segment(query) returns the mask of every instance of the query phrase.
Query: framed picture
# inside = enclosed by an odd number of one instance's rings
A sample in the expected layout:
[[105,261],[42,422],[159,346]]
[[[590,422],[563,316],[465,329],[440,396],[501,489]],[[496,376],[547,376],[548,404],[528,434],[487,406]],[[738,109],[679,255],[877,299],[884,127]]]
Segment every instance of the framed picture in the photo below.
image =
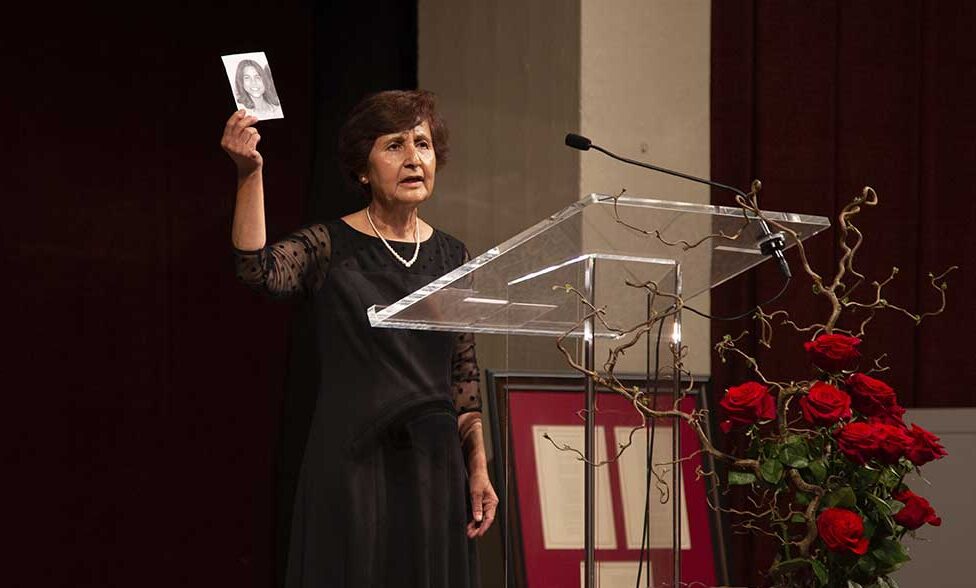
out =
[[[492,472],[500,499],[499,521],[507,567],[507,587],[582,586],[582,471],[579,453],[583,446],[584,381],[580,375],[487,371],[486,380],[493,448]],[[659,420],[645,427],[628,400],[610,390],[597,390],[596,459],[608,462],[596,469],[596,552],[598,587],[634,586],[640,567],[641,585],[669,586],[674,574],[672,524],[675,508],[669,496],[672,472],[662,476],[666,486],[647,474],[648,456],[658,472],[671,471],[672,422]],[[727,584],[726,539],[722,517],[708,505],[721,503],[711,478],[697,475],[699,468],[709,472],[715,467],[709,456],[698,454],[699,440],[690,428],[682,425],[679,430],[681,453],[681,491],[678,504],[682,525],[680,565],[683,583]],[[708,380],[698,380],[679,406],[685,410],[708,409]],[[651,385],[660,407],[670,406],[673,400],[670,381]],[[644,375],[619,378],[627,385],[647,386]],[[629,447],[615,457],[621,444]]]

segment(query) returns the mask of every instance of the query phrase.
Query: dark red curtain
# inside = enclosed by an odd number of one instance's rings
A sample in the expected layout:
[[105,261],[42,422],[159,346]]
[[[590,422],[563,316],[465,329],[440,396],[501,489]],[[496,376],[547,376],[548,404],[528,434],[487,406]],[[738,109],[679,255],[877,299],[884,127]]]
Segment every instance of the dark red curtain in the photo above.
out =
[[[971,385],[976,369],[969,343],[976,327],[976,317],[969,307],[976,290],[976,239],[973,229],[976,218],[976,47],[971,38],[976,26],[976,4],[960,0],[823,2],[741,0],[712,2],[711,136],[713,178],[745,187],[756,177],[764,183],[759,202],[763,208],[828,216],[835,224],[838,211],[867,184],[877,191],[881,204],[862,213],[855,221],[867,236],[856,265],[872,279],[885,279],[895,265],[901,270],[884,295],[893,304],[923,311],[938,307],[939,295],[928,286],[928,272],[940,272],[952,264],[962,268],[951,275],[945,315],[927,319],[918,329],[911,319],[893,312],[881,313],[868,327],[862,350],[871,358],[885,352],[891,370],[884,374],[905,407],[976,406],[976,393]],[[717,315],[734,315],[772,296],[783,282],[775,267],[762,267],[715,290],[711,306]],[[808,377],[799,335],[780,330],[772,351],[753,349],[771,379],[802,379]],[[787,308],[801,325],[824,321],[828,305],[812,295],[795,254],[788,256],[796,276],[787,294],[771,308]],[[834,230],[807,241],[815,270],[832,277],[839,251]],[[756,545],[748,539],[733,542],[732,564],[740,582],[758,585]],[[751,376],[743,365],[712,360],[716,393]],[[712,336],[756,330],[756,325],[742,320],[734,324],[714,322]],[[714,192],[713,203],[729,204],[729,194]]]
[[262,125],[272,233],[299,223],[311,174],[311,11],[300,3],[281,4],[264,13],[262,3],[244,1],[184,10],[172,5],[21,6],[22,22],[8,21],[4,54],[17,90],[5,94],[16,103],[6,108],[3,258],[7,339],[12,343],[4,360],[5,423],[4,464],[15,467],[5,489],[13,491],[4,525],[8,544],[3,584],[14,586],[268,586],[271,578],[272,467],[285,360],[289,308],[268,306],[234,282],[229,237],[235,180],[233,165],[218,147],[224,122],[235,108],[219,55],[257,49],[267,51],[287,119]]
[[[301,313],[248,292],[234,278],[229,238],[235,185],[234,166],[218,146],[223,124],[235,108],[220,55],[261,49],[267,53],[287,118],[259,123],[266,168],[268,234],[274,238],[318,216],[334,216],[359,204],[340,189],[333,153],[338,122],[365,91],[416,84],[416,4],[392,0],[381,6],[349,2],[263,2],[239,0],[213,3],[22,3],[6,17],[2,43],[7,84],[2,99],[3,224],[0,234],[4,305],[3,406],[4,585],[57,587],[270,586],[274,584],[276,495],[285,495],[304,439],[305,401],[287,396],[285,388],[308,389],[309,367],[289,351],[289,324],[301,322]],[[286,373],[289,363],[307,367]]]

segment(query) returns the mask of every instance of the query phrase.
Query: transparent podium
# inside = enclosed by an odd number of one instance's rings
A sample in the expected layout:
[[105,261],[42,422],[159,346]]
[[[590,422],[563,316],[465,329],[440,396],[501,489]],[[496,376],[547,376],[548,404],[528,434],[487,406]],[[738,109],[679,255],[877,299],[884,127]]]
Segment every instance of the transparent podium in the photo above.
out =
[[[535,336],[563,342],[568,372],[571,361],[590,371],[605,369],[606,352],[640,334],[640,345],[646,346],[645,372],[651,372],[650,357],[666,358],[671,402],[680,398],[681,374],[672,368],[671,349],[681,346],[681,313],[671,313],[666,325],[630,332],[656,313],[666,313],[678,296],[693,306],[694,297],[767,260],[756,244],[763,235],[758,218],[737,208],[594,194],[572,204],[391,305],[370,307],[366,312],[373,327]],[[688,437],[668,422],[652,435],[643,431],[642,443],[653,448],[654,463],[669,462],[666,481],[655,469],[657,491],[644,493],[652,484],[650,475],[633,469],[650,465],[634,442],[636,412],[613,409],[612,399],[602,400],[594,382],[576,372],[580,404],[573,409],[558,401],[536,409],[535,414],[553,414],[549,428],[538,423],[504,431],[503,456],[493,456],[505,463],[505,480],[493,480],[503,504],[499,510],[508,560],[518,546],[522,559],[517,578],[506,577],[506,586],[633,586],[639,564],[642,569],[642,586],[677,586],[679,582],[704,581],[693,576],[698,565],[682,560],[684,551],[691,559],[693,546],[716,539],[696,535],[705,496],[689,485],[695,476],[678,461]],[[801,240],[816,234],[830,226],[825,217],[764,211],[762,216],[796,232]],[[514,456],[522,445],[536,478],[518,480],[521,505],[513,498]],[[516,511],[541,529],[539,533],[512,523]],[[660,384],[644,373],[648,391],[660,392]],[[614,458],[620,446],[630,443],[635,453]],[[646,549],[657,554],[638,564],[634,559]],[[711,349],[692,349],[691,353],[710,353]],[[592,308],[601,308],[602,317],[595,317]],[[659,451],[666,451],[670,458],[658,459]],[[561,572],[572,581],[555,579]],[[506,418],[517,416],[506,408]]]

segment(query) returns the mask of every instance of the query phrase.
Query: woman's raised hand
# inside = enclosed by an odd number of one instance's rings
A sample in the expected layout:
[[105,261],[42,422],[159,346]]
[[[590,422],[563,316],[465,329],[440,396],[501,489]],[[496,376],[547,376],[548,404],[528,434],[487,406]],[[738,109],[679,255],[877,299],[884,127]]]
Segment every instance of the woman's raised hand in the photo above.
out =
[[263,165],[263,158],[256,148],[261,138],[257,130],[253,125],[260,119],[256,117],[247,115],[245,110],[241,109],[233,114],[227,121],[221,141],[221,146],[228,154],[237,166],[239,175],[244,176],[261,169]]

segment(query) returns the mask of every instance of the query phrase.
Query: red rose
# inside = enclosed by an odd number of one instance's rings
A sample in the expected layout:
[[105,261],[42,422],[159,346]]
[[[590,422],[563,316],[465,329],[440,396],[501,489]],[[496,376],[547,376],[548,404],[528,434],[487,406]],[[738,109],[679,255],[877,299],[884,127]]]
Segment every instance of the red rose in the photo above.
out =
[[886,409],[885,411],[873,416],[869,417],[869,422],[889,424],[890,425],[902,428],[907,428],[903,420],[903,416],[906,412],[904,408],[896,404],[894,404]]
[[939,437],[913,423],[911,429],[908,433],[910,441],[904,455],[916,466],[920,466],[931,461],[942,458],[948,454],[944,447],[939,442]]
[[720,424],[723,431],[728,432],[733,426],[744,425],[750,425],[762,420],[770,420],[776,417],[776,400],[769,392],[768,387],[757,382],[747,382],[738,386],[730,387],[720,402],[728,418]]
[[881,423],[869,423],[874,429],[874,433],[877,439],[878,449],[876,456],[878,460],[885,464],[891,465],[897,463],[900,458],[906,455],[906,451],[912,445],[912,439],[903,427]]
[[851,398],[844,392],[829,384],[822,382],[816,382],[810,389],[807,395],[803,396],[799,401],[805,420],[814,425],[829,426],[843,419],[848,419],[852,417],[851,404]]
[[936,526],[940,526],[942,522],[927,499],[917,495],[907,489],[892,495],[897,500],[904,503],[904,507],[893,516],[894,520],[899,524],[911,530],[917,529],[926,523]]
[[839,449],[848,459],[857,464],[863,465],[876,456],[878,449],[878,441],[873,424],[861,422],[852,422],[835,431],[834,435],[838,442]]
[[817,526],[819,535],[829,550],[837,552],[848,551],[861,556],[866,553],[868,546],[868,539],[863,536],[864,530],[862,518],[854,512],[843,508],[827,508],[818,515]]
[[836,372],[851,368],[854,362],[861,356],[856,348],[862,341],[858,338],[840,334],[822,334],[813,340],[804,343],[804,347],[812,363],[825,371]]
[[856,373],[849,376],[846,382],[851,396],[853,408],[866,416],[873,416],[883,413],[890,407],[896,404],[897,399],[894,390],[884,382],[860,373]]

